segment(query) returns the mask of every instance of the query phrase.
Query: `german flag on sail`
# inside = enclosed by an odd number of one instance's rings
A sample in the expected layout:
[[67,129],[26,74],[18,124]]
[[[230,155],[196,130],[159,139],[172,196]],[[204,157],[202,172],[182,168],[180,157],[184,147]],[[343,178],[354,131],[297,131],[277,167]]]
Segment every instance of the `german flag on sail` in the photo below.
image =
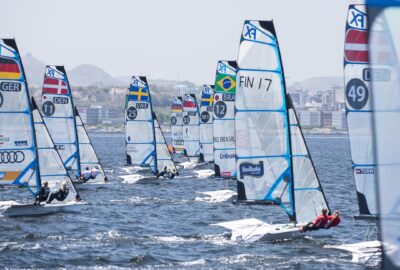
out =
[[149,99],[149,95],[148,88],[140,87],[131,85],[129,91],[129,100],[138,101],[148,101]]
[[211,94],[203,93],[201,100],[201,106],[205,106],[210,107],[208,106],[213,106],[213,96],[215,95]]
[[182,105],[176,104],[173,103],[171,106],[171,111],[174,112],[182,112],[183,108],[182,109]]
[[236,84],[235,77],[233,76],[221,74],[217,74],[216,78],[216,82],[215,89],[217,92],[224,92],[231,93],[235,93],[236,88]]
[[7,58],[1,57],[0,58],[0,79],[19,79],[21,76],[21,72],[19,66],[15,60]]

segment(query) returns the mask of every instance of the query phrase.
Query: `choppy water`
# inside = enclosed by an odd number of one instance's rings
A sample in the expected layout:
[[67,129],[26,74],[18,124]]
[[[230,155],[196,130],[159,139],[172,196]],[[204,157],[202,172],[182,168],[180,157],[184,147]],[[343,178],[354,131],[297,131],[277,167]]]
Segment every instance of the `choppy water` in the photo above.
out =
[[[258,242],[250,244],[237,244],[229,241],[229,233],[222,228],[209,226],[209,224],[252,216],[275,222],[287,222],[287,218],[279,207],[233,205],[228,203],[212,204],[194,201],[196,191],[217,190],[221,185],[221,181],[188,177],[192,172],[184,172],[184,176],[158,185],[143,185],[123,183],[118,176],[125,174],[123,167],[125,162],[124,139],[121,134],[91,134],[93,142],[106,169],[114,171],[109,175],[113,183],[107,187],[91,190],[81,190],[81,197],[90,203],[78,214],[61,214],[48,216],[12,219],[0,216],[0,268],[28,268],[107,269],[121,268],[174,269],[186,268],[199,269],[365,269],[364,265],[350,263],[351,256],[339,251],[322,248],[326,244],[339,244],[356,233],[360,234],[350,241],[362,240],[365,223],[352,219],[358,210],[356,202],[354,182],[352,176],[348,141],[346,137],[313,136],[306,138],[317,169],[331,207],[341,209],[343,220],[334,237],[314,239],[310,238],[278,243]],[[0,200],[13,199],[16,189],[0,190]],[[234,182],[230,186],[234,190]]]

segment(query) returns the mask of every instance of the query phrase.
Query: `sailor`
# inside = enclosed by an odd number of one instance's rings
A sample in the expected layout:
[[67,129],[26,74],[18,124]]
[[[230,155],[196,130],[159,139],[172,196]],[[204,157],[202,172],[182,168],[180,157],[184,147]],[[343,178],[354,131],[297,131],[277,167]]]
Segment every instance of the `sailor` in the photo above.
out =
[[305,232],[311,230],[317,230],[323,228],[325,228],[325,226],[328,220],[328,218],[327,214],[328,210],[325,208],[323,208],[321,212],[321,215],[317,216],[317,218],[313,221],[315,222],[310,222],[302,227],[300,231]]
[[175,152],[175,151],[174,147],[170,144],[169,143],[167,147],[170,154],[176,153]]
[[89,167],[86,167],[85,172],[84,170],[81,174],[81,181],[84,183],[88,181],[91,177],[91,170],[90,172]]
[[159,177],[163,177],[167,174],[168,170],[167,172],[167,166],[165,166],[161,172],[156,174],[157,180]]
[[167,176],[169,179],[173,179],[177,174],[177,172],[175,168],[174,169],[173,168],[171,172],[170,169],[168,173],[167,172]]
[[328,220],[324,228],[327,229],[331,229],[329,228],[334,227],[338,226],[341,221],[340,216],[339,218],[340,213],[339,210],[335,210],[333,214],[328,216]]
[[99,170],[99,166],[96,165],[94,169],[93,167],[91,171],[90,169],[90,177],[88,178],[92,179],[95,179],[100,172]]
[[50,188],[48,187],[48,183],[46,180],[41,187],[39,192],[36,197],[35,200],[34,204],[40,204],[40,202],[46,201],[50,193]]
[[57,192],[51,193],[49,198],[46,203],[49,204],[55,199],[56,199],[59,201],[64,201],[67,197],[69,193],[69,189],[68,189],[66,181],[63,181],[61,185],[61,187]]

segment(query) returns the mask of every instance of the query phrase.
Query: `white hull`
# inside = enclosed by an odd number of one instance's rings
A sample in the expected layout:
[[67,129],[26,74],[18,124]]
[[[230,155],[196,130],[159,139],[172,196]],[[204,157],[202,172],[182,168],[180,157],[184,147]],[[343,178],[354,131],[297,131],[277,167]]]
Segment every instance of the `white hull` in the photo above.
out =
[[81,182],[73,182],[76,188],[77,189],[81,191],[82,190],[91,190],[100,188],[104,188],[109,186],[112,184],[108,182],[90,182],[90,179],[89,181],[85,183]]
[[198,194],[202,196],[200,196],[195,198],[196,201],[207,202],[212,203],[231,202],[232,202],[237,199],[237,193],[231,190],[219,190],[215,191],[197,192],[196,193]]
[[215,224],[211,226],[220,226],[232,230],[231,240],[238,242],[272,241],[280,241],[298,238],[301,238],[307,236],[322,237],[331,235],[331,230],[324,230],[324,229],[313,231],[301,232],[302,224],[292,225],[294,224],[269,224],[254,218],[246,219]]
[[42,204],[38,205],[30,204],[14,204],[7,208],[2,214],[8,217],[18,217],[31,216],[46,215],[50,214],[63,212],[64,213],[77,213],[81,211],[81,206],[87,203],[79,202],[72,202],[68,203],[64,203]]
[[203,169],[205,170],[200,170],[192,171],[197,174],[196,177],[202,179],[208,178],[214,175],[216,173],[212,170],[208,169]]
[[357,243],[349,244],[344,244],[335,246],[327,245],[323,248],[330,248],[342,250],[346,251],[352,254],[352,262],[357,263],[377,262],[381,261],[382,250],[381,247],[381,242],[377,240],[372,241],[366,241]]

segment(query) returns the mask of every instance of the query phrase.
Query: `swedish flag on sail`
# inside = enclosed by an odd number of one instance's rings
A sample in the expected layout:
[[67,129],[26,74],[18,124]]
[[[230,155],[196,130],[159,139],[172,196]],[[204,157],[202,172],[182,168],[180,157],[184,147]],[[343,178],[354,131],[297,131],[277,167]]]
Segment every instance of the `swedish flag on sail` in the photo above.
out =
[[148,88],[146,87],[140,87],[132,85],[131,85],[129,89],[129,95],[128,93],[129,99],[129,100],[136,101],[148,101],[149,99],[149,95]]
[[218,74],[217,73],[216,82],[215,90],[218,92],[224,92],[231,93],[235,93],[236,88],[236,84],[235,77],[230,75]]
[[203,93],[201,100],[201,106],[213,106],[213,99],[214,101],[213,96],[215,95],[211,94]]

